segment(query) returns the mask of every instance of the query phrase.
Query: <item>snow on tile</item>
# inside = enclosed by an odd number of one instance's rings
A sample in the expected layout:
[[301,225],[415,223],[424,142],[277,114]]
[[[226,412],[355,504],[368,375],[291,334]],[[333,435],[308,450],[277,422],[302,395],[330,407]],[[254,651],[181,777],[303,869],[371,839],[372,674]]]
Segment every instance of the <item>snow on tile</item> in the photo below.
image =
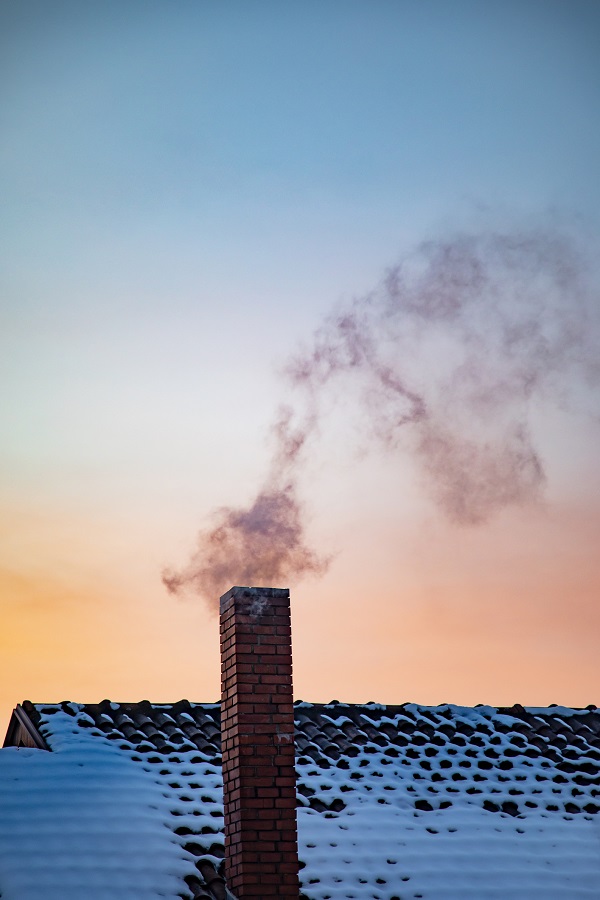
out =
[[[391,900],[423,897],[432,900],[508,900],[580,900],[600,897],[599,743],[600,718],[596,712],[548,709],[503,712],[491,707],[421,707],[414,704],[384,709],[374,718],[375,706],[354,707],[350,718],[347,710],[303,704],[297,711],[299,798],[298,823],[303,892],[312,900]],[[351,746],[338,739],[339,754],[335,749],[335,732],[327,729],[327,721],[335,725]],[[329,745],[320,740],[325,732],[330,736]],[[580,741],[584,731],[589,743]]]
[[111,742],[78,727],[73,718],[61,710],[52,716],[52,752],[22,748],[6,748],[0,754],[0,889],[3,900],[64,900],[68,897],[90,900],[108,900],[117,896],[123,900],[137,900],[176,896],[188,867],[179,845],[170,838],[169,805],[156,782],[147,771]]
[[[437,707],[299,703],[295,704],[298,787],[298,821],[302,895],[310,900],[393,900],[423,897],[429,900],[600,900],[600,713],[594,709],[461,707],[445,705]],[[98,704],[30,707],[52,751],[7,748],[0,753],[0,894],[3,900],[130,900],[190,896],[185,882],[201,859],[218,867],[223,855],[223,817],[218,704],[122,704],[105,702]]]

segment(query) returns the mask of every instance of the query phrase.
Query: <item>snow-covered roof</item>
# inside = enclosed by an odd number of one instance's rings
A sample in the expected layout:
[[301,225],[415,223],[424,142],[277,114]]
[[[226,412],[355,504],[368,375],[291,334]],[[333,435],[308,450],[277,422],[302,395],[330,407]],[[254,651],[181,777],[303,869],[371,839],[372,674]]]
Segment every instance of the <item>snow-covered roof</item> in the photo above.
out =
[[[600,714],[596,709],[459,707],[448,705],[433,707],[296,703],[295,707],[298,790],[298,823],[302,894],[310,900],[393,900],[397,898],[543,900],[600,897]],[[224,853],[219,704],[122,704],[105,702],[97,705],[66,703],[57,706],[24,704],[23,711],[43,737],[52,753],[30,747],[9,747],[0,752],[0,895],[3,900],[105,900],[149,900],[156,897],[226,897],[220,873]]]

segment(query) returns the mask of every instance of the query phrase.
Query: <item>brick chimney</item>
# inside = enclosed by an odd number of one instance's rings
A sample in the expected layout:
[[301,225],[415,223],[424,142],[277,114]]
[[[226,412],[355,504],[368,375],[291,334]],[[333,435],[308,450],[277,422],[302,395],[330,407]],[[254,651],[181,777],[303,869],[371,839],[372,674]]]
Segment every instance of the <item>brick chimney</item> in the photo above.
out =
[[272,897],[299,898],[294,736],[290,610],[289,590],[285,589],[234,587],[221,598],[220,611],[222,684],[221,714],[224,797],[226,876],[231,891],[242,900]]

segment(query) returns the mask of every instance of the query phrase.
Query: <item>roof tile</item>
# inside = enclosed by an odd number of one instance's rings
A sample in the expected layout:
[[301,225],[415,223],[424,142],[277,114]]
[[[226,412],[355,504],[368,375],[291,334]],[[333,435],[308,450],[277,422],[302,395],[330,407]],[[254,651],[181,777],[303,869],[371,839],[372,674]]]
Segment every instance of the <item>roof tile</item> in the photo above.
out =
[[[562,707],[542,709],[404,705],[397,706],[300,703],[295,708],[301,874],[302,889],[309,900],[354,897],[358,900],[390,900],[393,896],[444,898],[484,896],[513,898],[592,897],[600,872],[593,821],[600,811],[600,714],[595,710],[567,710]],[[222,784],[220,766],[220,710],[218,704],[111,703],[107,699],[99,704],[23,705],[52,750],[63,751],[66,738],[55,726],[60,711],[73,719],[74,732],[106,742],[138,766],[155,785],[165,804],[166,821],[184,865],[180,896],[224,900]]]

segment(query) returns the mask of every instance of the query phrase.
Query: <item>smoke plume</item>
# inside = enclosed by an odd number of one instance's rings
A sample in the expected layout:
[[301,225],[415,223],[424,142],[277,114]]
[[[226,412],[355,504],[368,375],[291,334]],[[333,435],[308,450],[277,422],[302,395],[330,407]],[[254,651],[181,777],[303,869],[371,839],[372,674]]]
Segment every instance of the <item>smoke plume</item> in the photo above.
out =
[[546,477],[542,457],[532,438],[532,408],[539,399],[569,403],[569,385],[600,382],[600,308],[582,257],[569,237],[548,229],[521,233],[485,233],[423,243],[392,267],[374,291],[331,312],[316,332],[310,346],[289,360],[284,372],[295,403],[279,410],[271,432],[275,447],[266,480],[249,508],[216,510],[210,527],[200,533],[196,551],[180,573],[166,572],[162,579],[172,593],[191,586],[211,602],[232,584],[280,583],[311,573],[322,573],[329,562],[307,546],[298,486],[303,463],[323,424],[325,400],[340,385],[361,419],[361,438],[391,453],[411,454],[425,490],[448,519],[462,526],[484,523],[506,506],[533,503],[540,497]]
[[268,476],[249,508],[224,507],[212,512],[212,525],[199,534],[197,548],[187,566],[180,572],[164,571],[163,582],[171,594],[191,588],[212,604],[232,585],[282,584],[290,578],[323,573],[328,565],[328,559],[320,556],[306,545],[303,509],[297,493],[297,481],[303,447],[315,423],[308,421],[296,430],[292,425],[292,409],[282,406],[272,427],[275,449]]

